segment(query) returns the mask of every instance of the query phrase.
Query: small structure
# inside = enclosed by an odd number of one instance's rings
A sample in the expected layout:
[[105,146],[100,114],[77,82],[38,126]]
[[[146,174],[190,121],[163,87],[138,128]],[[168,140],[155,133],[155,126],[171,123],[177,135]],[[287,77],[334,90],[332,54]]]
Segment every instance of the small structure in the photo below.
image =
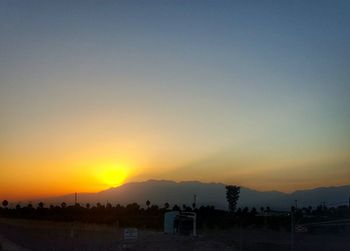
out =
[[164,218],[164,233],[171,234],[175,234],[190,235],[197,236],[196,215],[196,213],[192,212],[184,212],[180,213],[177,211],[173,211],[165,213]]
[[171,212],[166,212],[164,216],[164,233],[169,234],[175,234],[175,220],[179,213],[178,211],[169,211]]

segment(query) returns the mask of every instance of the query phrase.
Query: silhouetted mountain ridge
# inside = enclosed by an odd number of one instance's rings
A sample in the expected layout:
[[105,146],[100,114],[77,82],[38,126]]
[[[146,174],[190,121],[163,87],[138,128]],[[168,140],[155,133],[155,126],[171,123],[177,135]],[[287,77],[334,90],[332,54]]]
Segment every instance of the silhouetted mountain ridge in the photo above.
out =
[[[218,208],[225,209],[227,208],[225,193],[225,184],[219,183],[205,183],[197,181],[186,181],[178,182],[166,180],[149,180],[142,182],[135,182],[127,183],[118,187],[112,188],[96,193],[84,193],[78,194],[78,202],[83,204],[86,203],[95,203],[99,202],[103,204],[108,202],[114,204],[127,204],[135,202],[139,203],[141,206],[145,206],[146,200],[150,200],[151,204],[155,204],[162,206],[167,202],[172,206],[176,204],[181,207],[184,204],[191,206],[194,200],[194,194],[197,198],[197,206],[206,205],[213,205]],[[330,206],[336,206],[342,204],[346,204],[350,195],[350,185],[347,186],[327,187],[296,191],[290,194],[276,191],[259,191],[242,187],[238,206],[242,207],[246,206],[250,207],[254,206],[258,209],[262,206],[268,206],[274,209],[282,209],[286,210],[298,200],[298,206],[317,206],[324,202]],[[59,203],[63,202],[70,203],[74,203],[74,194],[70,194],[64,196],[42,199],[46,204],[51,203]]]

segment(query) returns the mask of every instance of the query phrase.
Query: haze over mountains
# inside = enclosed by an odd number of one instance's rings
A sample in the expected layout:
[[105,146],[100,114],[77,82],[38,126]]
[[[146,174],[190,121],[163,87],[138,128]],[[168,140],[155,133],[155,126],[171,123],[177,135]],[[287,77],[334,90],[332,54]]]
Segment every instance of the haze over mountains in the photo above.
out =
[[[143,182],[139,182],[127,183],[121,186],[115,188],[111,188],[97,193],[82,193],[78,194],[78,202],[82,204],[87,203],[95,203],[99,202],[103,204],[108,202],[114,204],[126,204],[136,202],[144,207],[146,200],[150,200],[152,204],[163,206],[167,201],[171,207],[176,204],[181,207],[184,204],[191,206],[196,194],[197,200],[197,206],[206,205],[213,205],[217,208],[223,209],[227,209],[227,204],[225,194],[225,185],[220,183],[204,183],[196,181],[177,182],[162,180],[150,180]],[[238,205],[240,207],[246,206],[259,208],[268,206],[273,209],[280,210],[288,210],[297,200],[300,207],[305,206],[317,206],[324,202],[326,206],[348,205],[350,193],[350,185],[347,186],[327,187],[296,191],[290,194],[276,191],[267,191],[263,192],[243,187],[241,189],[240,197]],[[69,204],[74,202],[75,197],[73,193],[65,196],[41,199],[45,204],[51,203],[55,204],[65,202]],[[35,200],[34,204],[40,200]]]

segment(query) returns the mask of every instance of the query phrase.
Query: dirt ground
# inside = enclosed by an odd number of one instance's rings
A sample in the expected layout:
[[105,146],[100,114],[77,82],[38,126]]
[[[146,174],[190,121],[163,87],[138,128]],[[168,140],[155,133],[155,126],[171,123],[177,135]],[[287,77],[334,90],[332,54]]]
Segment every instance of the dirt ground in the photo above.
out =
[[[138,240],[134,242],[126,242],[122,241],[121,234],[122,230],[114,226],[74,223],[65,223],[11,219],[0,219],[0,235],[3,239],[0,238],[0,243],[6,241],[2,246],[3,250],[21,250],[20,247],[27,250],[39,251],[54,250],[72,251],[76,250],[93,251],[124,250],[167,250],[171,251],[210,250],[240,250],[253,251],[257,250],[268,251],[291,250],[290,233],[259,229],[232,229],[227,231],[221,230],[213,230],[199,231],[199,237],[168,235],[159,232],[140,230]],[[301,233],[296,235],[295,240],[295,250],[306,251],[310,251],[315,250],[320,251],[333,250],[346,251],[350,250],[350,233],[326,234],[315,234]],[[17,249],[8,249],[8,242],[16,244]]]
[[29,251],[19,246],[15,243],[7,239],[0,235],[0,250],[11,251]]

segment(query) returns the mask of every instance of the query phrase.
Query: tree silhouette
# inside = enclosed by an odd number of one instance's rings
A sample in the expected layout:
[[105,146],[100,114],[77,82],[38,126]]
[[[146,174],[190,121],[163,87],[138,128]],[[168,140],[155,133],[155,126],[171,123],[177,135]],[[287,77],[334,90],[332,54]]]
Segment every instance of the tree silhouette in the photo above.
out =
[[8,205],[9,204],[7,200],[4,200],[2,203],[2,205],[6,208]]
[[229,210],[231,213],[235,212],[237,206],[238,198],[239,200],[240,187],[238,186],[229,185],[227,186],[226,187],[226,198],[228,203],[229,209]]
[[242,216],[246,217],[247,216],[248,216],[249,209],[247,206],[243,208],[242,212]]
[[265,209],[262,205],[260,208],[261,213],[264,214]]
[[148,199],[146,202],[147,209],[148,207],[149,209],[149,207],[151,203]]
[[266,208],[267,215],[268,214],[272,213],[271,212],[271,209],[268,205]]
[[164,208],[167,209],[171,206],[170,205],[167,201],[164,205]]
[[42,209],[44,208],[44,203],[42,202],[41,201],[38,205],[39,208]]
[[172,209],[174,211],[181,211],[181,208],[176,204],[175,204]]
[[61,205],[62,208],[66,208],[67,204],[64,202],[62,202]]
[[257,215],[257,211],[255,207],[254,207],[250,209],[252,210],[250,212],[251,216],[256,216]]
[[[164,203],[164,207],[159,207],[158,205],[150,203],[149,208],[146,210],[136,203],[132,203],[125,206],[119,204],[115,206],[109,203],[104,204],[98,203],[97,206],[78,207],[73,204],[69,206],[62,202],[62,207],[58,206],[54,206],[44,207],[43,203],[34,208],[32,204],[21,207],[20,204],[12,208],[5,202],[0,208],[0,217],[49,220],[50,221],[72,221],[102,224],[114,224],[117,222],[122,227],[141,227],[152,228],[160,230],[163,226],[164,214],[171,208],[168,202]],[[193,212],[197,213],[198,228],[206,227],[213,228],[226,229],[234,225],[242,227],[258,227],[265,226],[273,229],[286,228],[290,228],[290,214],[287,212],[277,212],[280,214],[272,215],[273,210],[269,207],[250,208],[246,207],[236,209],[234,214],[228,212],[224,210],[216,209],[213,205],[201,206],[195,210],[183,204],[183,211]],[[350,217],[350,208],[346,205],[328,208],[321,205],[317,208],[307,207],[297,209],[293,208],[294,212],[293,215],[298,222],[303,223],[313,222],[327,218],[338,219],[346,219]],[[173,211],[181,211],[182,207],[174,204]],[[264,217],[256,217],[259,210],[264,213]],[[7,208],[2,207],[7,205]]]

